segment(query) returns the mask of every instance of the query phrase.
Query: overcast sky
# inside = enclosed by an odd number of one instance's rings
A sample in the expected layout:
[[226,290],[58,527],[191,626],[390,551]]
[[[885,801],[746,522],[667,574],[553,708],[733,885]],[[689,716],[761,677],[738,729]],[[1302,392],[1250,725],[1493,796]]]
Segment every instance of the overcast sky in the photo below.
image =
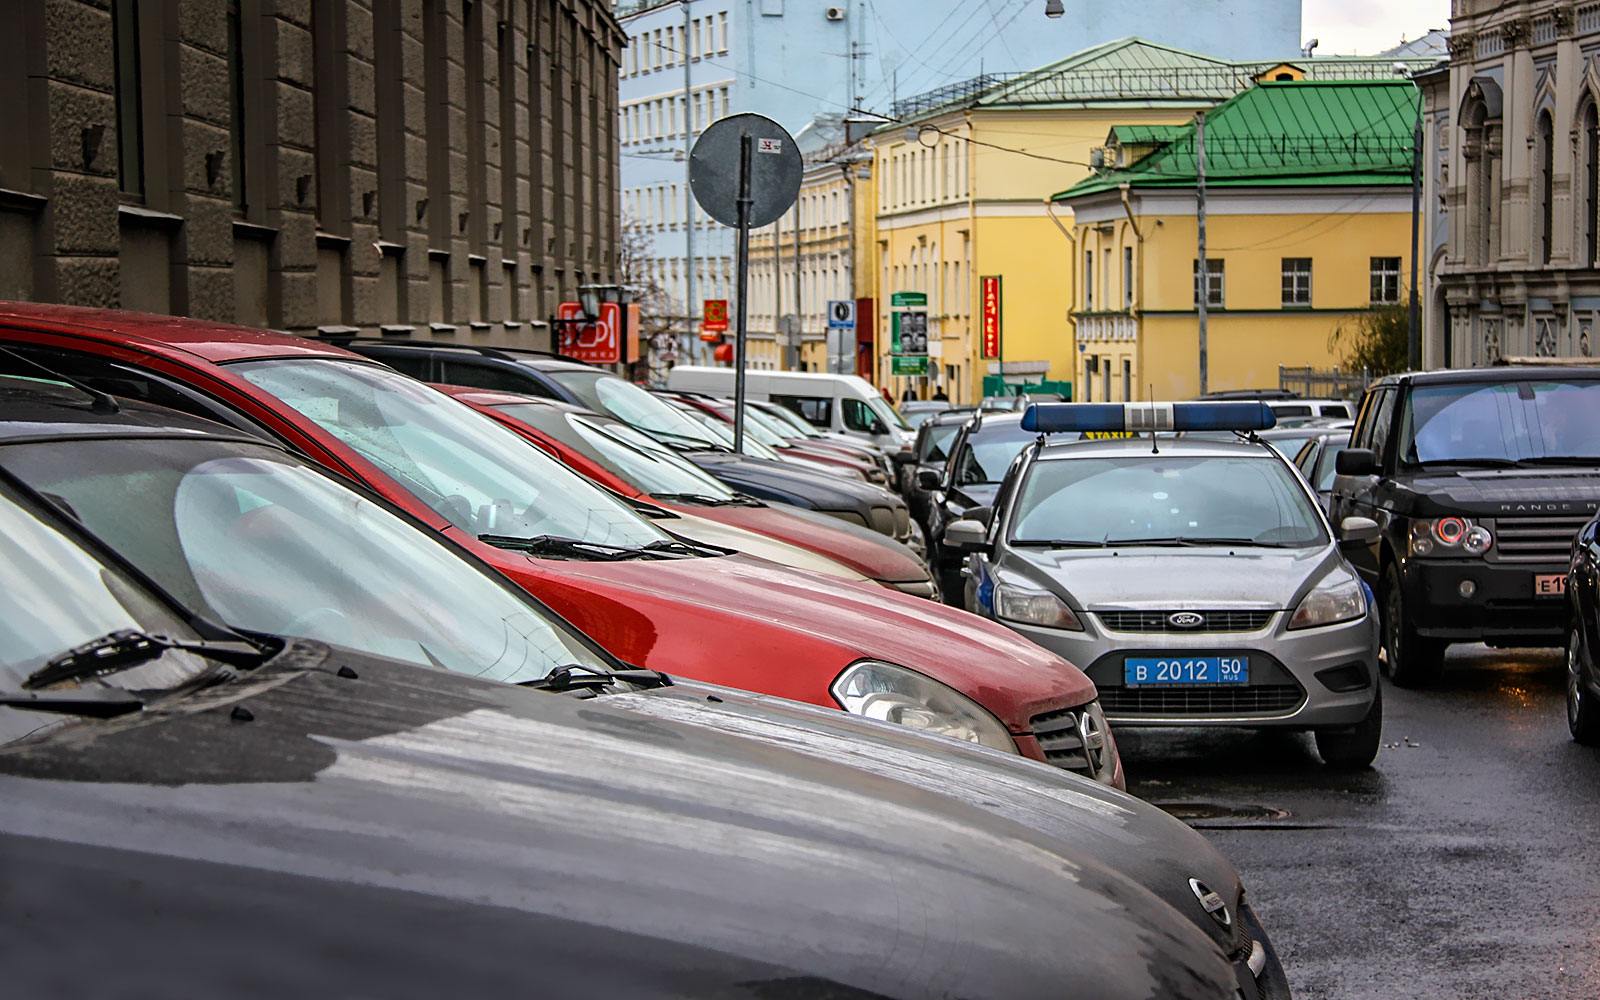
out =
[[1402,38],[1410,41],[1432,28],[1448,29],[1450,0],[1302,0],[1302,42],[1315,38],[1320,39],[1317,55],[1369,54],[1398,45]]

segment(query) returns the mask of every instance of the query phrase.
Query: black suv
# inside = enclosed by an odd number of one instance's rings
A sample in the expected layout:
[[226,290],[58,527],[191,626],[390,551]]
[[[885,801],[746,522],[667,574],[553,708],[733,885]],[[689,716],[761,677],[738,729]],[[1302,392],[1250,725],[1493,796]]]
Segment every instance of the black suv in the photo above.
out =
[[565,382],[574,382],[580,388],[595,377],[612,373],[580,361],[540,351],[406,340],[330,338],[340,346],[381,362],[421,381],[511,392],[557,400],[593,408],[580,391]]
[[1437,676],[1449,643],[1482,641],[1495,646],[1557,646],[1565,640],[1569,613],[1564,594],[1569,555],[1575,534],[1596,512],[1600,493],[1600,368],[1547,366],[1415,373],[1384,378],[1365,393],[1348,449],[1338,456],[1330,512],[1335,525],[1352,516],[1374,518],[1382,530],[1376,543],[1350,552],[1352,562],[1378,593],[1388,673],[1397,684],[1418,686]]

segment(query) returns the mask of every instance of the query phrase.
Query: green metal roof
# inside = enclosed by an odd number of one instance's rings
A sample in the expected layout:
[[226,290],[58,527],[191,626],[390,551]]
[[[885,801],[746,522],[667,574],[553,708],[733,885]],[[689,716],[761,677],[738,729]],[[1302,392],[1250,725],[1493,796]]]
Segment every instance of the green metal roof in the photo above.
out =
[[1187,125],[1118,125],[1111,129],[1110,140],[1120,145],[1156,145],[1171,142],[1183,136],[1187,130]]
[[[1410,80],[1392,79],[1383,81],[1324,81],[1262,82],[1219,105],[1206,116],[1206,162],[1208,186],[1269,186],[1411,184],[1412,133],[1417,113],[1418,92]],[[1128,185],[1137,188],[1182,188],[1196,185],[1195,126],[1189,123],[1164,147],[1131,166],[1091,177],[1052,198],[1063,201]]]

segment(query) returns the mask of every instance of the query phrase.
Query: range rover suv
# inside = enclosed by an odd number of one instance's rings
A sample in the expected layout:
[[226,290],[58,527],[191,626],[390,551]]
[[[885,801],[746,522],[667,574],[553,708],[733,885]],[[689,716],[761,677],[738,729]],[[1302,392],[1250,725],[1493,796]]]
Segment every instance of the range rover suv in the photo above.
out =
[[1352,516],[1374,518],[1382,530],[1371,546],[1349,549],[1351,561],[1378,594],[1388,672],[1397,685],[1423,685],[1437,676],[1449,643],[1482,641],[1494,646],[1559,646],[1565,641],[1570,611],[1564,597],[1569,555],[1575,534],[1596,512],[1600,485],[1600,367],[1545,366],[1417,373],[1387,377],[1371,387],[1363,399],[1349,449],[1338,455],[1330,518],[1335,525]]

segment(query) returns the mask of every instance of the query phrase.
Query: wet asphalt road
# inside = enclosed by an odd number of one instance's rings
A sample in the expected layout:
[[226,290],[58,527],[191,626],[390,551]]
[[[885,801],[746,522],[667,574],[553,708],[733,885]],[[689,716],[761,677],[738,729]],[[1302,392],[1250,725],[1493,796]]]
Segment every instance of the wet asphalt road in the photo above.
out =
[[1201,829],[1233,860],[1283,959],[1298,1000],[1600,998],[1600,752],[1571,743],[1565,724],[1562,656],[1555,650],[1498,651],[1469,645],[1451,648],[1441,683],[1422,693],[1385,685],[1385,744],[1372,771],[1341,774],[1321,768],[1309,735],[1194,730],[1117,732],[1132,792],[1164,806]]

